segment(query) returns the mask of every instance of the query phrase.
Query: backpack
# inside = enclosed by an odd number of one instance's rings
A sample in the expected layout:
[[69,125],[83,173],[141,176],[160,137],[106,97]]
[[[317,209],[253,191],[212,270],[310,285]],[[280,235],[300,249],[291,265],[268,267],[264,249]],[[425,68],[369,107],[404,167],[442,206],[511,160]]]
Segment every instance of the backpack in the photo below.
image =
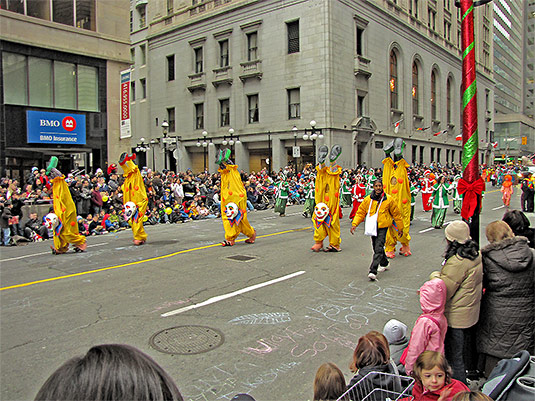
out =
[[535,357],[530,356],[529,352],[524,350],[519,352],[509,359],[502,359],[491,372],[487,380],[482,387],[482,392],[496,401],[533,401],[535,398]]

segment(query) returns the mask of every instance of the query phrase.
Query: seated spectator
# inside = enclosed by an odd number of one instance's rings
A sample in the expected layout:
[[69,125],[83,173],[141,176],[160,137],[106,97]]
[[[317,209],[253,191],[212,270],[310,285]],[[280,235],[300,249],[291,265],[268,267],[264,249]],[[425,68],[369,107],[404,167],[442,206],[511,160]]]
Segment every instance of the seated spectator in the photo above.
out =
[[196,202],[192,201],[187,201],[186,204],[186,206],[184,210],[190,219],[197,220],[199,219],[199,217],[196,206],[197,206]]
[[314,394],[313,401],[334,401],[339,399],[346,390],[346,385],[344,376],[340,369],[333,363],[323,363],[318,369],[314,381]]
[[502,220],[508,224],[516,236],[523,236],[527,238],[529,242],[529,246],[532,248],[535,248],[535,228],[530,228],[530,222],[524,213],[518,210],[508,210],[504,215]]
[[29,220],[25,223],[24,228],[24,236],[29,239],[33,241],[39,241],[44,239],[48,239],[48,232],[47,228],[43,224],[42,219],[39,219],[37,213],[34,212],[29,214]]
[[98,214],[94,214],[88,228],[90,233],[90,235],[100,235],[105,233],[102,224],[102,220],[99,219],[100,215]]
[[82,216],[78,216],[77,219],[78,226],[79,232],[81,235],[88,236],[90,235],[89,228],[89,227],[87,223]]
[[[394,379],[397,372],[396,368],[390,357],[388,342],[384,335],[376,331],[372,331],[359,338],[358,342],[353,354],[353,359],[350,365],[350,370],[355,373],[348,386],[348,390],[351,389],[350,399],[354,401],[358,401],[362,400],[369,394],[370,388],[379,388],[395,392],[400,392],[403,390],[399,381]],[[353,389],[351,388],[370,372],[387,373],[393,376],[376,375],[372,375]],[[383,398],[377,398],[372,397],[365,400],[378,401]]]
[[469,391],[469,388],[462,382],[452,378],[452,370],[443,354],[433,351],[424,351],[416,360],[412,374],[415,380],[412,394],[415,401],[435,401],[450,400],[457,392]]
[[184,211],[182,206],[176,202],[172,212],[170,216],[171,223],[183,223],[190,220],[188,214]]
[[161,401],[183,401],[180,391],[169,374],[149,356],[138,349],[131,346],[118,344],[93,346],[84,356],[74,357],[66,362],[53,373],[42,386],[35,397],[36,401],[43,400],[119,400],[144,401],[148,400]]
[[383,334],[386,338],[389,344],[390,355],[392,360],[396,365],[400,374],[405,374],[405,369],[404,365],[399,361],[405,349],[408,345],[409,341],[406,336],[407,332],[407,326],[403,323],[395,319],[390,319],[385,325],[383,329]]

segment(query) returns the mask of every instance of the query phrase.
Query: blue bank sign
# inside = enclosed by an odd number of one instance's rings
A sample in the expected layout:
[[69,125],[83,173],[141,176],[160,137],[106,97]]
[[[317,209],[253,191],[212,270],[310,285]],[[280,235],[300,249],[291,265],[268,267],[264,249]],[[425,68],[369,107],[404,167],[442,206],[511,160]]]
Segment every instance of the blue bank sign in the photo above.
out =
[[54,144],[86,144],[86,115],[36,111],[27,110],[27,143]]

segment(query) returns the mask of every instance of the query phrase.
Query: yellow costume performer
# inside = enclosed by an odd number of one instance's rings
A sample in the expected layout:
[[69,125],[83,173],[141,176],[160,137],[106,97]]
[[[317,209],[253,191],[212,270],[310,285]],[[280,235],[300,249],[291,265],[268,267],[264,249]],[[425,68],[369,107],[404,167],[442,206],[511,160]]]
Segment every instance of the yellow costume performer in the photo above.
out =
[[[85,237],[79,233],[76,208],[64,176],[55,168],[58,161],[54,155],[51,160],[47,169],[47,173],[51,176],[53,202],[54,214],[53,218],[58,218],[52,225],[54,246],[51,253],[60,254],[64,253],[68,250],[69,244],[74,244],[76,252],[85,251],[87,246]],[[50,215],[47,215],[46,221]]]
[[147,236],[143,226],[143,220],[148,204],[148,198],[142,176],[137,165],[131,161],[135,159],[135,154],[129,155],[122,153],[119,163],[123,170],[125,180],[122,186],[123,198],[123,204],[126,205],[128,201],[135,204],[137,210],[129,221],[129,223],[132,229],[135,245],[141,245],[145,243]]
[[383,161],[384,168],[383,171],[383,184],[384,192],[388,194],[399,209],[403,223],[404,229],[402,237],[398,237],[398,228],[394,225],[390,226],[387,235],[385,245],[385,252],[387,257],[391,258],[395,257],[396,246],[398,241],[402,244],[400,254],[407,256],[411,255],[410,247],[409,243],[411,238],[409,234],[411,207],[411,192],[407,169],[410,165],[401,157],[401,151],[403,150],[404,144],[402,140],[398,138],[391,145],[394,152],[394,156],[398,161],[394,161],[391,157],[386,157]]
[[251,244],[255,242],[256,237],[256,233],[248,221],[247,216],[247,195],[237,165],[226,164],[230,155],[230,150],[226,149],[224,158],[222,150],[219,152],[217,162],[222,168],[218,170],[221,175],[221,213],[225,234],[225,241],[221,243],[224,246],[230,246],[234,245],[236,239],[241,233],[249,238],[244,242]]
[[[314,214],[312,218],[314,226],[314,239],[315,243],[311,249],[317,253],[323,248],[323,241],[328,235],[329,239],[329,246],[324,250],[327,252],[339,252],[341,243],[340,230],[340,176],[342,172],[341,167],[332,165],[329,168],[323,165],[328,152],[328,147],[324,145],[319,150],[319,159],[320,165],[316,167],[317,173],[315,183],[315,201],[316,205]],[[335,144],[331,150],[330,160],[332,164],[341,153],[341,147]]]

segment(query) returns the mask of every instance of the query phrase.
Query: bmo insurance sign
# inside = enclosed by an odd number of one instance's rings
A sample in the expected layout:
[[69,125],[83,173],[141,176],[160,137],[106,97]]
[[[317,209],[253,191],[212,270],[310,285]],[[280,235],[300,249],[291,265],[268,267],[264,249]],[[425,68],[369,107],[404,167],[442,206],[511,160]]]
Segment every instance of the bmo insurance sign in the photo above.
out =
[[27,143],[54,144],[86,144],[86,115],[36,111],[27,110]]

